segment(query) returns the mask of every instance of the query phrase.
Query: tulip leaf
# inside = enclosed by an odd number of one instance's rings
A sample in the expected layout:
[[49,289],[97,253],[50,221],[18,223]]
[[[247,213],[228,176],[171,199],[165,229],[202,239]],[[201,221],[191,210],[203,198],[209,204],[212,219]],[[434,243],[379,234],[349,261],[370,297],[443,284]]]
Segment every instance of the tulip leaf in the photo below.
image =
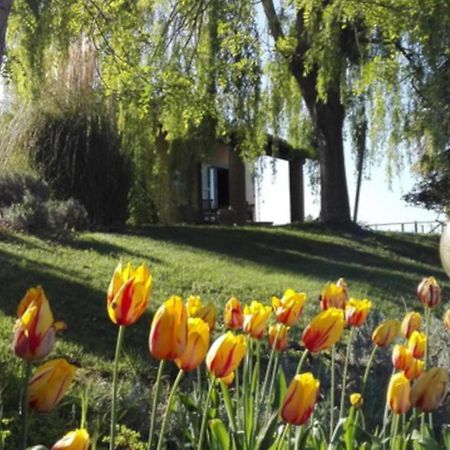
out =
[[287,385],[285,376],[283,370],[280,369],[278,373],[277,381],[275,389],[275,393],[274,398],[272,404],[273,409],[277,409],[281,406],[281,402],[282,402],[285,396],[287,389]]
[[262,450],[269,449],[274,442],[275,438],[275,433],[277,426],[278,420],[278,416],[279,418],[278,412],[274,412],[270,417],[266,425],[260,432],[255,446],[255,450],[261,449]]
[[221,419],[213,419],[209,421],[209,425],[211,433],[212,439],[212,443],[214,450],[230,450],[231,446],[231,441],[230,436],[224,424]]

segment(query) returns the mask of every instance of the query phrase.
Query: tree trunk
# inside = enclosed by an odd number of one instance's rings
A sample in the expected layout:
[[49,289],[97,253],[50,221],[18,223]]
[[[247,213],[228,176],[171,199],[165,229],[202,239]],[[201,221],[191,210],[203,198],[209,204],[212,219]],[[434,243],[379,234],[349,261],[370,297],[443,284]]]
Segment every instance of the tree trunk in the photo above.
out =
[[6,45],[5,45],[7,25],[12,3],[13,0],[0,0],[0,68],[2,67],[3,59],[5,52]]

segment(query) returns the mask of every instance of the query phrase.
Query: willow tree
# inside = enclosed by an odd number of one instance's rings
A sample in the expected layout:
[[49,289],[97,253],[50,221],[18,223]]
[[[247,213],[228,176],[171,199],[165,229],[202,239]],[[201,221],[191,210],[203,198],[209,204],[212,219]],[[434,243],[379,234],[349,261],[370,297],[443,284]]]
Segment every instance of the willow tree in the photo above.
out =
[[6,46],[5,41],[6,34],[9,15],[11,10],[12,0],[0,0],[0,68],[1,68],[5,51]]

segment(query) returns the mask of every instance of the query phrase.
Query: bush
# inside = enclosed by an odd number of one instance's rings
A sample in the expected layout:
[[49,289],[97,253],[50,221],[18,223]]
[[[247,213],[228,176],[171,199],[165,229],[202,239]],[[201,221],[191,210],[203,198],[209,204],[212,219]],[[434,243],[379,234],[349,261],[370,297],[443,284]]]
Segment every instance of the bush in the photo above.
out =
[[48,185],[43,181],[34,175],[26,172],[15,172],[17,173],[4,174],[0,175],[0,208],[8,207],[14,204],[22,203],[26,194],[30,195],[38,201],[44,202],[49,199],[50,193]]
[[49,201],[47,204],[48,224],[51,229],[76,229],[78,230],[86,228],[88,223],[88,215],[86,210],[80,202],[70,197],[67,201]]

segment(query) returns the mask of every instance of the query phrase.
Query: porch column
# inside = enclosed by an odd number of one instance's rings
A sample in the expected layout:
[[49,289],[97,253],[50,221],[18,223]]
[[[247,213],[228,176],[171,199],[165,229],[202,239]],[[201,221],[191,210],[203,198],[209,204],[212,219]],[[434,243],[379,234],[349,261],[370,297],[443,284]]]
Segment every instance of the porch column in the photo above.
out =
[[304,222],[304,182],[303,171],[304,159],[293,159],[289,161],[289,176],[290,198],[291,222]]
[[243,161],[236,151],[232,148],[229,153],[229,186],[230,206],[235,211],[236,217],[236,222],[239,226],[245,224],[246,220],[246,195],[245,172],[245,166]]

